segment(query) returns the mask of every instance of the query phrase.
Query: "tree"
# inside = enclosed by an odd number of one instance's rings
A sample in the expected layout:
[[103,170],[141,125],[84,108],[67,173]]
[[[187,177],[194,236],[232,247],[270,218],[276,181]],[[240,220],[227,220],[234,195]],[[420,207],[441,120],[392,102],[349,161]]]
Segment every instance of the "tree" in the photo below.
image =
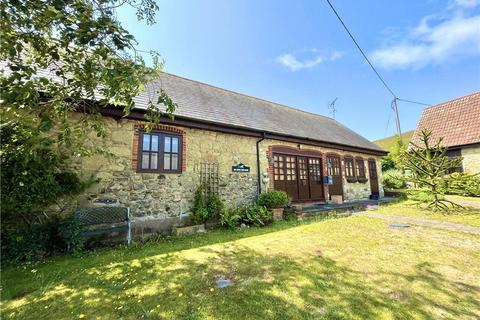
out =
[[431,131],[423,130],[419,135],[421,146],[411,142],[412,147],[408,151],[403,154],[403,162],[413,173],[406,179],[415,183],[421,187],[426,187],[433,196],[433,200],[429,202],[428,207],[435,211],[440,210],[447,211],[451,208],[447,205],[457,208],[462,206],[460,206],[448,200],[444,199],[443,194],[442,187],[449,178],[447,175],[448,169],[455,167],[462,161],[463,158],[449,159],[446,152],[447,150],[442,145],[443,138],[438,139],[436,143],[431,143]]
[[392,169],[403,170],[403,166],[402,161],[403,153],[405,153],[407,148],[405,144],[398,138],[395,142],[388,150],[387,156],[381,158],[382,171],[386,171]]
[[[117,106],[126,115],[135,107],[134,97],[139,94],[152,79],[159,76],[163,63],[155,52],[151,52],[153,67],[148,67],[136,46],[135,38],[122,27],[116,17],[115,10],[122,6],[129,6],[136,10],[137,18],[152,24],[158,7],[153,0],[5,0],[0,3],[0,80],[1,87],[0,130],[2,142],[0,152],[3,172],[1,182],[2,190],[16,188],[20,190],[8,190],[19,196],[25,183],[19,185],[20,175],[28,176],[30,185],[44,181],[67,170],[68,159],[90,155],[104,150],[102,143],[91,143],[92,133],[101,140],[108,134],[102,125],[100,111],[107,106]],[[151,122],[158,122],[163,113],[172,115],[176,105],[160,87],[157,100],[150,101],[146,115]],[[51,169],[34,171],[25,169],[40,166],[44,168],[47,163]],[[2,203],[12,203],[2,194]],[[14,202],[8,209],[17,208]],[[44,201],[38,201],[39,206],[45,205]],[[17,202],[21,203],[22,199],[18,197]],[[17,170],[19,166],[26,170]]]

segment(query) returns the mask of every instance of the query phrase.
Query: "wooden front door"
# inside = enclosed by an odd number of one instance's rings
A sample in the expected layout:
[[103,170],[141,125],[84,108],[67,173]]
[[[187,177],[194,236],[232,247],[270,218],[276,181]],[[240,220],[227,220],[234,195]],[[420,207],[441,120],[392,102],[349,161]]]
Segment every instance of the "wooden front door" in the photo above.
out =
[[323,193],[323,179],[322,174],[321,159],[311,157],[295,155],[274,154],[273,158],[274,170],[273,174],[274,182],[274,189],[286,191],[292,201],[301,201],[324,200]]
[[293,201],[299,200],[298,199],[297,170],[296,161],[296,157],[288,155],[275,154],[273,158],[274,158],[274,189],[278,190],[282,190],[286,192]]
[[298,166],[298,199],[301,200],[309,200],[310,198],[310,187],[309,183],[308,166],[307,158],[298,156],[297,158]]
[[342,175],[340,157],[335,155],[328,155],[327,158],[327,172],[329,176],[332,176],[333,184],[328,186],[329,194],[330,196],[335,195],[339,195],[343,196],[343,190]]
[[322,160],[319,158],[309,158],[308,160],[310,187],[310,195],[311,199],[316,200],[324,200],[323,178],[322,169]]
[[379,195],[379,186],[378,181],[377,168],[375,160],[368,160],[369,176],[370,180],[371,194],[374,195]]

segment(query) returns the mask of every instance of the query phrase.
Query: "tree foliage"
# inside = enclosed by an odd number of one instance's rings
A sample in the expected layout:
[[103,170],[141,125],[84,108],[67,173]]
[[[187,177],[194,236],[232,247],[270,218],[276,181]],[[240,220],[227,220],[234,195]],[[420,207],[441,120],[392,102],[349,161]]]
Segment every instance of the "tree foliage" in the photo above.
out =
[[444,192],[442,187],[449,178],[446,174],[450,168],[456,167],[462,160],[463,158],[449,159],[446,152],[446,148],[442,146],[443,137],[434,144],[431,140],[432,133],[424,129],[419,135],[421,146],[411,142],[412,148],[403,154],[403,162],[413,173],[406,178],[421,187],[427,189],[434,198],[428,203],[428,207],[435,211],[440,210],[447,211],[452,207],[460,207],[450,201],[444,199]]
[[387,156],[381,157],[381,163],[382,171],[386,171],[392,169],[403,170],[403,163],[402,165],[403,154],[406,152],[407,146],[398,138],[393,145],[389,148]]
[[[152,24],[158,7],[154,0],[42,0],[5,0],[0,3],[0,70],[1,98],[0,118],[2,177],[2,203],[8,207],[29,211],[47,205],[53,197],[64,192],[59,175],[66,176],[69,159],[105,151],[104,146],[98,141],[91,141],[94,137],[100,141],[108,134],[102,125],[100,111],[107,106],[114,106],[122,109],[126,116],[135,106],[134,97],[140,93],[153,78],[159,76],[163,63],[157,54],[152,52],[153,67],[148,67],[137,48],[135,39],[117,20],[115,10],[122,6],[130,6],[135,9],[138,19]],[[158,88],[148,105],[147,118],[157,123],[165,112],[170,115],[174,112],[175,104],[162,89]],[[50,194],[45,197],[45,189],[50,190]]]

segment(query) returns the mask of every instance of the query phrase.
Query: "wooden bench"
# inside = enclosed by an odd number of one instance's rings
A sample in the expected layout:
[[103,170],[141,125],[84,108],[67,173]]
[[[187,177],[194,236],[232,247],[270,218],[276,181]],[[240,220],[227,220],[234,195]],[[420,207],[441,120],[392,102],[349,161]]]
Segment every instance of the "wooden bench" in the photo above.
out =
[[102,207],[91,207],[79,209],[75,213],[74,218],[79,221],[80,226],[87,230],[81,234],[86,237],[125,231],[127,232],[126,240],[129,245],[131,241],[131,228],[130,211],[128,207],[122,207],[104,206]]

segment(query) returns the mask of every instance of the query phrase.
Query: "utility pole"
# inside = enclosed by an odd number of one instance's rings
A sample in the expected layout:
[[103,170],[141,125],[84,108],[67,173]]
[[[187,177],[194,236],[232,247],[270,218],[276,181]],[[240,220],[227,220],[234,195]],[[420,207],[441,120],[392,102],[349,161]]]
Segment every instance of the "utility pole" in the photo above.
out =
[[338,97],[337,97],[330,103],[329,108],[329,109],[333,110],[331,111],[333,115],[333,119],[335,120],[335,116],[337,109],[335,107],[335,102],[337,101]]
[[392,109],[395,113],[396,125],[397,131],[400,141],[401,144],[403,144],[401,128],[400,124],[400,120],[397,103],[398,98],[396,97],[394,97],[391,104]]

